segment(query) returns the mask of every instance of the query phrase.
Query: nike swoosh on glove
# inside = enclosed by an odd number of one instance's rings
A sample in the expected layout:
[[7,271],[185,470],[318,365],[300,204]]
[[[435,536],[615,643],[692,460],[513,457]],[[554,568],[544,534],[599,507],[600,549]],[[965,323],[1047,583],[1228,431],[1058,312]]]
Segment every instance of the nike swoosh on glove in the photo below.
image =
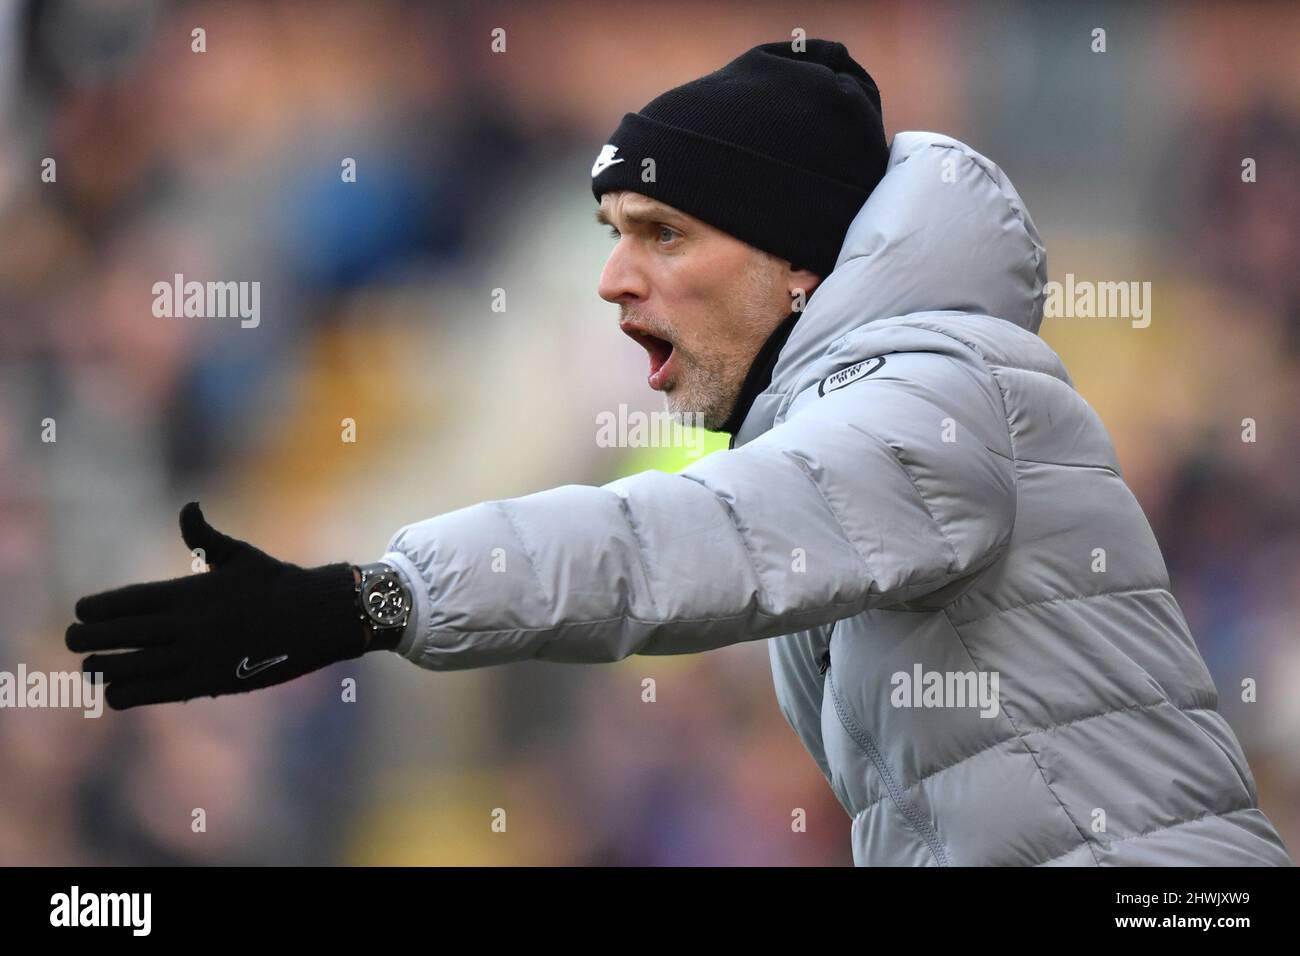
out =
[[75,652],[120,652],[90,654],[83,662],[83,673],[102,673],[108,707],[117,710],[143,705],[244,692],[285,682],[339,661],[359,657],[367,650],[367,641],[356,608],[353,566],[342,562],[308,569],[273,558],[249,544],[216,531],[206,522],[197,502],[189,502],[180,512],[181,535],[190,550],[199,549],[212,570],[170,580],[136,584],[80,598],[74,610],[79,621],[66,629],[66,647]]

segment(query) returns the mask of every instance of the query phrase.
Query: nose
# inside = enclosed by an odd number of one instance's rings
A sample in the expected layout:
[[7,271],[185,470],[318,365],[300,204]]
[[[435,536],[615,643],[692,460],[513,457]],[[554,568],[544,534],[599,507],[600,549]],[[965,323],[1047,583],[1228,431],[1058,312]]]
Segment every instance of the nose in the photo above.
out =
[[603,268],[598,285],[598,293],[602,299],[615,304],[628,304],[645,299],[648,295],[648,285],[642,271],[636,264],[634,255],[624,237],[618,239]]

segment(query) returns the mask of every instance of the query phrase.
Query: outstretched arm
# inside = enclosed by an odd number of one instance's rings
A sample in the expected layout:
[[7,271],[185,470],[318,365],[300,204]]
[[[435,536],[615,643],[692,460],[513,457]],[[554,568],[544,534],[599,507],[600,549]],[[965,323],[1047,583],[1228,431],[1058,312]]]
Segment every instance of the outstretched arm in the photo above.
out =
[[[873,608],[916,601],[985,568],[1008,545],[1015,508],[1015,479],[999,391],[981,362],[958,353],[919,352],[889,355],[889,371],[819,396],[807,393],[786,421],[747,445],[711,455],[678,474],[647,471],[599,487],[568,485],[524,497],[481,503],[402,528],[384,558],[405,574],[414,590],[416,617],[395,649],[416,664],[434,670],[478,667],[525,659],[577,662],[614,661],[632,654],[689,653],[818,626]],[[347,562],[301,569],[209,527],[195,502],[181,512],[181,533],[188,547],[203,550],[212,571],[167,581],[133,585],[81,599],[65,639],[70,650],[89,653],[82,669],[102,673],[113,709],[241,692],[276,684],[376,648],[358,617],[355,569]]]

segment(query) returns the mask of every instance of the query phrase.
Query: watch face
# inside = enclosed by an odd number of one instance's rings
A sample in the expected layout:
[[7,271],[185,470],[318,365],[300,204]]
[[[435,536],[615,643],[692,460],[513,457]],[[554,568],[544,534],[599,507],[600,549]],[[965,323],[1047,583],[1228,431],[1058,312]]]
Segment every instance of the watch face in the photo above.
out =
[[367,584],[363,597],[365,610],[370,619],[378,626],[394,626],[402,623],[407,611],[408,605],[405,593],[393,576],[386,574]]

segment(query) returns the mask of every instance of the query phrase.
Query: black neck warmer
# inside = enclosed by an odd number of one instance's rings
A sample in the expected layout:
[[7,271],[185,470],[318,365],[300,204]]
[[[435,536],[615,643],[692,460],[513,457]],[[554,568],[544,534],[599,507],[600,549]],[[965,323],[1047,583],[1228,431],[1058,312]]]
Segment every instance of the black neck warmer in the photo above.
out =
[[770,384],[777,359],[800,315],[798,311],[792,311],[774,330],[758,352],[744,380],[736,403],[728,419],[716,430],[731,434],[730,449],[735,447],[735,438],[755,399]]

